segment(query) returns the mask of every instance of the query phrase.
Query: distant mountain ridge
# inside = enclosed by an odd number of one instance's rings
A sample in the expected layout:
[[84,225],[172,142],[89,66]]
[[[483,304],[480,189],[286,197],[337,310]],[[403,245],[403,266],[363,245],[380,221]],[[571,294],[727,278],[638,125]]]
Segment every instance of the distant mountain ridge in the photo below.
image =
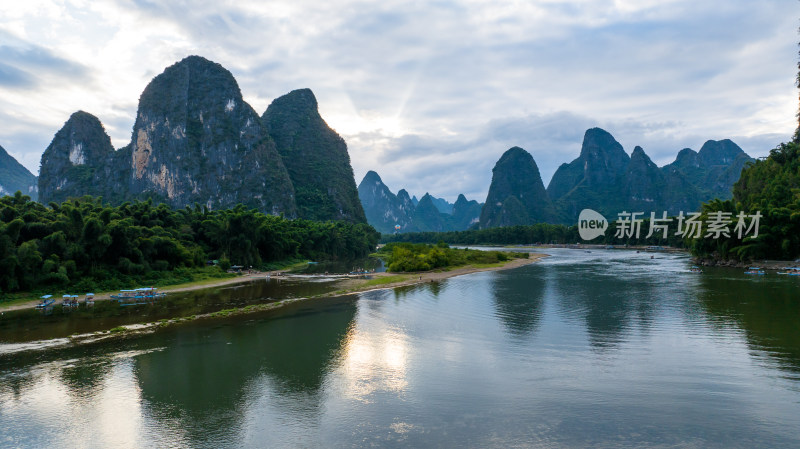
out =
[[[529,219],[521,211],[521,204],[513,200],[498,206],[499,199],[488,197],[482,214],[481,227],[505,226],[535,222],[575,223],[581,210],[593,209],[612,219],[620,212],[629,211],[655,212],[659,215],[666,211],[669,215],[698,210],[701,202],[717,198],[730,199],[731,188],[738,179],[743,166],[753,159],[729,139],[718,141],[708,140],[697,153],[687,148],[678,153],[675,162],[660,168],[649,158],[642,147],[637,146],[629,156],[611,134],[601,128],[593,128],[586,131],[580,153],[573,162],[561,164],[554,174],[543,196],[536,182],[528,186],[512,188],[514,199],[525,195],[538,198],[539,208],[548,210],[548,203],[552,203],[554,213],[548,218],[543,214]],[[508,171],[516,172],[522,164],[521,159],[507,168],[504,177],[509,178]],[[526,175],[528,179],[537,180],[537,170]],[[492,215],[504,217],[500,222],[487,219]],[[497,162],[499,167],[507,153]]]
[[316,99],[309,89],[297,90],[275,100],[261,117],[243,99],[238,84],[230,72],[220,65],[199,56],[189,56],[167,68],[147,85],[141,96],[130,144],[118,150],[114,149],[100,121],[90,114],[80,111],[72,115],[44,152],[38,182],[42,203],[87,195],[101,196],[111,203],[150,198],[177,207],[200,205],[213,209],[228,208],[240,203],[267,213],[319,220],[367,221],[358,199],[346,144],[319,116]]
[[35,200],[38,198],[38,192],[37,177],[34,175],[22,165],[0,145],[0,195],[13,195],[18,191],[25,195],[29,196]]
[[395,231],[395,226],[398,225],[402,228],[406,228],[410,225],[414,207],[404,189],[400,191],[400,199],[383,182],[379,175],[373,171],[368,171],[358,186],[358,195],[366,216],[367,222],[377,230],[383,233],[390,233]]
[[71,115],[43,153],[38,180],[0,148],[0,193],[13,193],[12,179],[23,191],[45,203],[89,194],[116,204],[135,199],[150,199],[177,207],[199,205],[214,209],[242,204],[268,213],[318,220],[367,221],[382,232],[409,231],[458,230],[544,222],[573,224],[581,209],[592,208],[611,218],[623,210],[666,211],[670,214],[699,209],[701,201],[730,198],[731,186],[739,179],[742,168],[754,160],[729,139],[707,141],[700,150],[682,149],[671,164],[659,168],[638,145],[629,155],[611,134],[599,128],[587,129],[577,158],[558,167],[546,189],[534,158],[521,147],[511,147],[496,163],[485,204],[467,200],[462,194],[454,204],[426,193],[420,200],[401,189],[395,196],[371,170],[357,187],[345,141],[321,118],[313,91],[300,88],[274,100],[260,117],[243,99],[238,84],[228,69],[199,56],[190,56],[168,67],[150,82],[141,95],[129,145],[115,150],[99,118],[80,110]]
[[637,146],[629,157],[611,134],[599,128],[593,128],[586,131],[580,155],[569,164],[562,164],[554,174],[546,191],[556,207],[557,222],[572,224],[576,222],[580,210],[587,208],[594,209],[608,217],[614,217],[622,211],[666,212],[670,215],[676,215],[681,211],[693,211],[699,209],[701,202],[717,198],[725,199],[730,198],[732,186],[738,179],[744,165],[754,160],[731,140],[707,141],[698,153],[690,149],[681,150],[673,163],[660,168],[652,162],[641,147]]
[[[381,233],[406,232],[415,232],[463,230],[477,223],[480,215],[481,206],[476,200],[468,201],[462,193],[454,204],[450,204],[446,200],[434,197],[427,192],[419,201],[414,202],[415,197],[411,199],[406,190],[402,189],[395,195],[383,182],[378,174],[370,170],[364,177],[358,187],[358,192],[368,223]],[[451,213],[442,212],[442,209],[451,211]]]
[[[476,225],[480,228],[534,224],[542,222],[576,224],[579,212],[587,208],[596,210],[611,220],[624,211],[676,215],[681,211],[690,212],[699,210],[701,203],[715,198],[730,199],[732,186],[738,179],[744,166],[754,160],[729,139],[706,141],[699,152],[686,148],[678,153],[675,161],[659,168],[638,145],[629,156],[609,132],[599,128],[591,128],[585,132],[580,152],[577,159],[559,166],[546,189],[533,156],[520,147],[513,147],[506,151],[496,163],[485,203],[480,207],[476,201],[469,202],[460,194],[451,214],[435,214],[434,209],[442,210],[442,202],[426,193],[410,214],[414,201],[402,190],[405,207],[399,209],[395,198],[374,171],[368,173],[359,187],[359,194],[370,224],[382,232],[394,232],[394,224],[400,224],[401,232],[414,231],[462,230]],[[378,199],[375,188],[383,192]]]

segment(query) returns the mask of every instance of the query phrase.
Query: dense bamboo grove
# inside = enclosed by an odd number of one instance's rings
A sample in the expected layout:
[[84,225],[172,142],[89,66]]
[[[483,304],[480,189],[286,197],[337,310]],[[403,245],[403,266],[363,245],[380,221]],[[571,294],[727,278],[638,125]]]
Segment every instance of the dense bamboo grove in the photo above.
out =
[[27,291],[71,286],[79,290],[122,288],[132,282],[156,279],[205,267],[208,260],[217,259],[224,266],[230,264],[259,268],[271,263],[298,258],[319,259],[348,259],[367,256],[375,247],[380,236],[370,225],[339,222],[318,222],[306,220],[291,220],[264,214],[241,205],[229,210],[211,210],[197,205],[175,210],[163,204],[154,205],[151,201],[127,203],[115,207],[102,203],[99,198],[86,197],[44,206],[17,192],[15,196],[0,197],[0,292]]

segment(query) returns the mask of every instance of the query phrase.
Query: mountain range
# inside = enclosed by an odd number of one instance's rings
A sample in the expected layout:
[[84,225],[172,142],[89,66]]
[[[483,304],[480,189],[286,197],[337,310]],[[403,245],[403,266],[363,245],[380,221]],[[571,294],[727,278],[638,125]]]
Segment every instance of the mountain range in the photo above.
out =
[[614,220],[620,212],[639,212],[676,215],[681,211],[693,212],[698,210],[702,202],[716,198],[727,199],[744,166],[754,160],[731,140],[707,141],[698,152],[688,148],[680,150],[674,162],[659,168],[638,145],[629,156],[609,132],[598,128],[586,130],[579,156],[571,162],[562,164],[555,172],[548,186],[544,186],[538,167],[532,155],[520,147],[512,147],[501,156],[492,171],[492,179],[485,203],[469,202],[461,194],[450,213],[444,213],[449,203],[426,194],[416,207],[404,189],[395,197],[374,171],[369,172],[359,186],[359,194],[369,223],[382,232],[393,232],[398,224],[400,232],[447,230],[463,230],[471,227],[484,228],[532,224],[541,222],[575,224],[580,211],[586,208],[593,209]]
[[581,209],[591,208],[612,219],[623,210],[674,214],[697,210],[702,202],[715,198],[727,199],[744,166],[753,160],[731,140],[707,141],[698,152],[688,148],[679,151],[674,162],[659,168],[638,145],[629,155],[611,134],[597,127],[586,131],[578,157],[558,167],[546,189],[533,156],[519,146],[508,149],[495,164],[485,204],[460,196],[454,204],[426,193],[420,200],[401,189],[395,196],[374,171],[368,172],[356,189],[346,143],[321,117],[313,91],[300,88],[274,100],[260,116],[245,102],[233,74],[220,65],[199,56],[190,56],[165,69],[147,85],[140,97],[130,143],[116,150],[98,117],[80,110],[72,114],[43,153],[38,179],[0,147],[0,194],[11,194],[18,190],[45,203],[86,195],[99,196],[113,204],[148,198],[176,207],[201,205],[211,209],[230,208],[240,203],[267,213],[307,219],[368,222],[381,232],[441,231],[508,226],[543,222],[574,224]]
[[174,207],[201,205],[214,209],[229,208],[241,203],[267,213],[318,220],[344,220],[363,223],[366,219],[358,197],[345,141],[320,117],[316,99],[310,89],[295,90],[273,101],[260,117],[243,99],[238,84],[230,72],[220,65],[199,56],[190,56],[169,67],[151,81],[140,96],[131,142],[123,148],[115,150],[100,121],[88,112],[75,112],[58,132],[42,156],[38,187],[42,203],[87,195],[100,196],[115,205],[128,200],[150,198]]
[[612,220],[622,211],[655,212],[660,216],[665,211],[670,215],[698,210],[702,202],[716,198],[727,199],[745,164],[754,160],[731,140],[707,141],[698,152],[687,148],[680,151],[674,162],[660,168],[649,158],[641,147],[637,146],[629,156],[611,134],[599,128],[593,128],[586,131],[579,156],[571,162],[562,164],[555,172],[547,188],[543,192],[541,179],[531,155],[519,148],[512,148],[503,155],[493,170],[493,178],[480,223],[481,228],[545,222],[576,224],[579,212],[585,208],[594,209]]
[[402,189],[395,195],[383,182],[378,174],[370,170],[364,177],[358,187],[358,194],[365,212],[368,223],[381,233],[404,232],[414,232],[462,230],[478,222],[482,205],[475,200],[469,201],[462,193],[453,205],[443,199],[434,197],[427,193],[418,201],[414,201],[415,197],[411,199],[406,190]]

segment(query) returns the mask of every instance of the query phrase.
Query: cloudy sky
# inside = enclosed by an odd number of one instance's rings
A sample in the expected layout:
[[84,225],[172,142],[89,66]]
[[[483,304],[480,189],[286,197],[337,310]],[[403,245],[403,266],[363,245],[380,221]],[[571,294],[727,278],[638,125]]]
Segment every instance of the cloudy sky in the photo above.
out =
[[234,74],[248,103],[261,114],[273,99],[297,88],[310,87],[317,96],[324,119],[347,141],[357,184],[368,170],[376,170],[393,192],[403,188],[419,197],[427,191],[454,202],[458,192],[483,202],[488,191],[493,163],[511,146],[520,146],[533,154],[547,185],[556,167],[577,157],[585,130],[596,125],[612,133],[629,154],[639,144],[658,165],[669,163],[684,146],[698,150],[707,139],[731,138],[752,156],[761,156],[793,134],[797,107],[796,73],[799,2],[792,0],[544,0],[515,1],[451,0],[416,2],[405,0],[267,1],[255,0],[161,1],[139,0],[29,0],[0,2],[0,144],[36,175],[42,152],[72,112],[82,109],[99,117],[117,149],[130,141],[139,95],[152,78],[186,55],[198,54],[223,65]]

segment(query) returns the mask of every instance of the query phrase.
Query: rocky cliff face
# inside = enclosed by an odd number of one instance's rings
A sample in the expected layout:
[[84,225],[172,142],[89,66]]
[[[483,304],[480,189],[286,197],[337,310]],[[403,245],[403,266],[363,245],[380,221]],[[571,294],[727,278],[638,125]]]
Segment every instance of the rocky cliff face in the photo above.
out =
[[4,148],[0,145],[0,195],[13,195],[18,191],[25,195],[29,196],[35,201],[38,197],[38,188],[37,177],[31,173],[12,156],[8,154]]
[[483,205],[474,200],[467,200],[463,194],[460,194],[453,206],[452,219],[453,228],[456,230],[465,230],[479,223],[480,216]]
[[345,220],[353,222],[367,222],[358,195],[346,143],[336,132],[329,127],[319,114],[317,100],[310,89],[299,89],[291,92],[273,101],[262,116],[262,120],[276,146],[293,184],[299,217],[315,220]]
[[409,217],[412,215],[415,208],[418,203],[418,201],[415,202],[411,197],[410,199],[408,192],[404,189],[398,190],[397,196],[400,206],[400,208],[405,215]]
[[111,203],[150,198],[177,208],[197,203],[213,209],[229,208],[241,203],[267,213],[321,220],[366,221],[357,193],[345,142],[320,117],[313,93],[307,89],[294,91],[276,100],[261,117],[243,100],[239,87],[231,73],[218,64],[197,56],[190,56],[169,67],[151,81],[141,95],[131,142],[115,152],[98,119],[79,111],[65,125],[43,156],[40,183],[46,201],[62,201],[72,196],[99,195]]
[[399,232],[452,231],[464,230],[477,223],[482,205],[474,201],[468,201],[463,195],[459,195],[457,202],[449,207],[452,213],[443,213],[440,209],[442,202],[449,204],[441,198],[438,206],[436,198],[427,193],[422,199],[415,203],[406,190],[402,188],[395,196],[382,181],[377,172],[369,171],[358,186],[358,193],[366,215],[368,223],[383,233],[395,233],[395,225],[400,225]]
[[399,200],[382,181],[379,175],[373,171],[369,171],[362,180],[358,187],[358,195],[366,216],[367,222],[380,232],[385,233],[394,233],[396,225],[400,225],[402,231],[408,231],[414,208],[408,209],[408,194],[403,191],[404,196]]
[[518,147],[513,147],[504,153],[493,169],[492,183],[480,216],[480,228],[487,228],[501,226],[526,225],[541,222],[547,222],[554,219],[554,211],[553,206],[546,192],[537,166],[532,156],[526,151]]
[[168,68],[150,82],[141,95],[130,147],[130,194],[134,197],[152,196],[174,207],[199,203],[215,209],[231,207],[239,203],[273,214],[284,213],[289,217],[296,214],[293,188],[284,164],[258,115],[243,99],[239,88],[231,73],[219,65],[198,56],[190,56]]
[[610,134],[598,128],[586,131],[580,156],[569,164],[562,164],[554,175],[547,190],[557,209],[559,222],[572,224],[576,221],[581,209],[591,208],[610,218],[623,211],[666,212],[671,215],[676,215],[681,211],[694,211],[699,209],[701,202],[716,198],[730,198],[732,185],[739,177],[742,167],[751,159],[735,144],[729,140],[706,142],[699,153],[687,148],[680,151],[674,163],[661,168],[657,167],[639,146],[635,148],[630,158]]
[[656,207],[664,203],[667,193],[665,176],[646,154],[642,148],[638,146],[635,147],[623,177],[627,182],[620,183],[621,203],[627,207],[626,211],[654,211]]
[[591,208],[603,213],[616,213],[621,201],[618,182],[623,176],[631,159],[619,143],[607,132],[599,128],[591,128],[585,133],[579,157],[568,164],[562,164],[553,176],[547,190],[549,196],[556,206],[559,221],[571,223],[583,208]]
[[750,157],[737,145],[728,139],[718,141],[710,140],[704,143],[699,152],[695,152],[688,148],[680,151],[674,162],[662,168],[665,173],[682,176],[688,184],[696,190],[697,196],[701,200],[708,200],[714,198],[731,199],[733,184],[738,180],[745,165],[755,160]]
[[439,198],[431,196],[432,202],[439,212],[450,215],[453,213],[454,204],[449,203],[445,198]]
[[581,186],[585,188],[597,188],[606,186],[612,183],[625,171],[630,159],[621,146],[608,132],[599,128],[593,128],[586,131],[584,137],[579,157],[568,164],[562,164],[555,173],[547,189],[548,194],[552,201],[556,201],[573,191],[576,187]]
[[78,197],[89,194],[99,196],[104,196],[113,189],[112,184],[120,180],[106,178],[105,169],[109,164],[115,152],[110,139],[101,123],[94,115],[81,111],[72,114],[70,118],[56,134],[53,140],[42,155],[39,180],[39,199],[45,204],[52,201],[61,202],[71,197]]
[[447,223],[447,215],[442,213],[436,206],[431,195],[426,193],[419,201],[414,211],[411,222],[411,231],[418,232],[442,232],[450,229],[449,223]]

